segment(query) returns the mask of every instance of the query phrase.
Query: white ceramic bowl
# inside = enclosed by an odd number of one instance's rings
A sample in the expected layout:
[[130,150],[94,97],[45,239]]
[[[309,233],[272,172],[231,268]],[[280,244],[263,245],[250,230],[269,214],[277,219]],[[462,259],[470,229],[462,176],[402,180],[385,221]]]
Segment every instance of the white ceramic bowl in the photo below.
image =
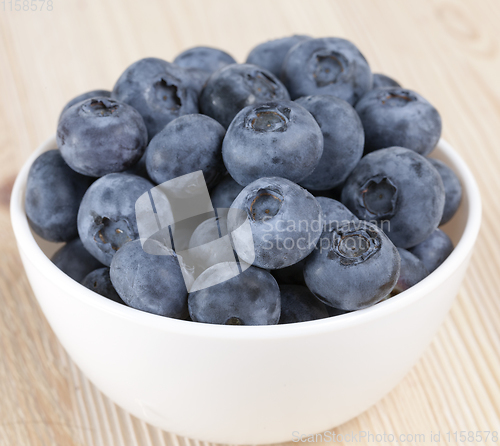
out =
[[433,274],[409,290],[370,308],[332,318],[282,326],[220,326],[176,320],[142,312],[110,301],[85,288],[60,271],[48,258],[55,248],[33,236],[24,213],[24,195],[28,171],[33,161],[41,152],[56,147],[52,137],[32,155],[23,167],[14,185],[11,204],[12,224],[23,263],[33,290],[45,315],[61,343],[78,366],[101,391],[126,410],[145,421],[168,431],[193,438],[221,443],[258,444],[288,441],[298,434],[309,434],[328,430],[360,414],[388,393],[403,377],[423,353],[446,315],[460,287],[480,227],[481,203],[477,184],[465,163],[447,142],[441,141],[433,156],[447,162],[459,176],[465,190],[459,212],[444,228],[457,246],[449,257]]

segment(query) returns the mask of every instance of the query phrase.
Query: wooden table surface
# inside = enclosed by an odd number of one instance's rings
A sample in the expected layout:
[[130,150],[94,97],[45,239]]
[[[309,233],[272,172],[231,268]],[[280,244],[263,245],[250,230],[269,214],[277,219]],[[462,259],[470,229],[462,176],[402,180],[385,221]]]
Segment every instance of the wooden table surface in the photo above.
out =
[[[43,11],[14,11],[15,2],[0,2],[0,446],[108,446],[173,446],[197,443],[160,431],[130,416],[103,396],[79,371],[57,341],[34,298],[21,263],[11,229],[8,205],[13,179],[30,153],[55,131],[58,114],[66,101],[83,91],[111,87],[127,65],[142,57],[155,56],[171,61],[179,51],[198,44],[223,48],[241,62],[256,43],[294,33],[348,38],[360,47],[375,71],[385,72],[430,100],[442,114],[445,137],[467,161],[479,183],[484,203],[483,225],[467,276],[452,310],[429,349],[414,368],[390,394],[359,417],[334,430],[340,434],[367,430],[374,434],[425,434],[429,445],[431,432],[441,432],[441,444],[450,444],[446,432],[500,430],[500,238],[496,227],[500,213],[500,42],[499,38],[500,0],[441,1],[297,0],[193,0],[159,1],[103,0],[46,0]],[[385,444],[422,444],[411,440]],[[34,2],[39,10],[43,2]],[[375,444],[361,441],[355,444]]]

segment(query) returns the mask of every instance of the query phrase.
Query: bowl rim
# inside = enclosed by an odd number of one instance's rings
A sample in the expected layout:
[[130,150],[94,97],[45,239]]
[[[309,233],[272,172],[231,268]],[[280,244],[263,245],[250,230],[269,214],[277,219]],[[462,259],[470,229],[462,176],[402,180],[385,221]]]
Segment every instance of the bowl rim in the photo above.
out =
[[445,281],[467,258],[471,252],[477,238],[481,223],[482,209],[481,197],[475,178],[465,162],[449,143],[441,139],[437,146],[451,162],[452,169],[457,172],[462,182],[463,194],[467,196],[469,209],[463,234],[451,254],[439,268],[413,287],[385,301],[364,309],[329,318],[291,324],[236,327],[180,320],[149,313],[119,304],[103,297],[79,284],[56,267],[40,248],[32,234],[24,209],[24,195],[27,178],[31,165],[40,154],[48,150],[57,148],[54,134],[39,146],[25,162],[16,178],[12,192],[10,205],[11,221],[18,247],[36,266],[40,272],[56,286],[66,291],[70,298],[79,300],[89,306],[119,318],[162,331],[166,331],[189,336],[200,336],[212,338],[233,338],[251,340],[265,340],[279,338],[292,338],[316,335],[323,332],[336,331],[352,327],[381,318],[409,306]]

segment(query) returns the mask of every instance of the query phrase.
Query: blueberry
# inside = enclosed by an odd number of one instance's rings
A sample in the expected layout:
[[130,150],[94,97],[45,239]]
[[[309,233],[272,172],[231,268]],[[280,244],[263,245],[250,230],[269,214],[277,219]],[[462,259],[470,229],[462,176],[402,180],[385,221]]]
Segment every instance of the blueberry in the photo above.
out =
[[129,105],[106,98],[105,97],[88,99],[73,106],[64,113],[59,122],[57,130],[57,144],[64,159],[73,170],[85,175],[97,177],[110,173],[123,171],[134,165],[141,157],[146,147],[148,139],[145,124],[140,114]]
[[182,52],[174,59],[173,63],[184,68],[194,68],[211,73],[220,69],[228,65],[236,63],[235,59],[227,53],[221,50],[215,48],[199,46],[191,48]]
[[111,92],[107,90],[94,90],[82,94],[75,97],[68,102],[64,107],[59,117],[59,122],[64,112],[72,106],[87,99],[98,97],[105,97],[109,98],[111,96]]
[[368,222],[358,221],[341,226],[338,230],[323,233],[318,243],[318,248],[307,258],[304,270],[304,276],[308,287],[318,298],[326,304],[341,310],[357,310],[376,304],[389,294],[396,284],[400,273],[400,259],[397,249],[383,232],[376,226]]
[[183,68],[157,58],[146,58],[138,61],[128,67],[115,84],[112,94],[113,98],[131,105],[141,114],[147,127],[149,139],[162,130],[167,123],[182,115],[198,113],[198,93],[194,87],[191,75]]
[[337,201],[341,201],[341,196],[343,187],[345,183],[345,182],[334,188],[326,190],[320,191],[312,190],[311,193],[316,197],[321,197],[321,196],[333,199]]
[[189,173],[202,170],[208,187],[215,183],[224,168],[222,160],[221,149],[222,143],[226,130],[216,121],[210,117],[198,114],[180,116],[172,121],[152,139],[147,149],[146,160],[146,165],[149,176],[155,182],[159,184]]
[[320,204],[322,212],[323,226],[323,231],[331,231],[351,221],[358,221],[358,218],[345,206],[340,201],[325,197],[316,197],[317,202]]
[[434,149],[440,138],[442,127],[440,114],[429,102],[420,95],[408,89],[396,88],[383,88],[371,90],[363,96],[355,106],[363,124],[365,135],[365,153],[393,146],[400,146],[413,150],[422,155],[427,155]]
[[131,174],[121,173],[113,173],[102,177],[93,183],[83,197],[78,214],[78,231],[83,243],[87,250],[105,265],[109,266],[113,257],[118,249],[127,242],[139,238],[135,211],[135,202],[142,194],[147,192],[154,187],[152,183],[143,178]]
[[69,241],[78,236],[77,225],[77,215],[79,206],[83,196],[93,179],[79,174],[73,171],[62,158],[59,150],[51,150],[42,154],[35,160],[30,169],[27,181],[25,199],[25,209],[29,223],[34,232],[46,240],[56,242]]
[[309,176],[299,183],[310,190],[326,190],[331,189],[343,183],[362,157],[364,145],[364,133],[362,123],[354,108],[344,100],[328,95],[301,97],[295,101],[308,110],[313,116],[319,125],[323,135],[324,143],[323,154],[317,166]]
[[238,112],[249,105],[253,106],[271,101],[290,100],[289,94],[283,84],[269,71],[250,64],[232,64],[214,72],[207,82],[199,98],[201,112],[215,119],[227,128]]
[[62,271],[76,281],[80,282],[91,272],[104,266],[99,261],[86,250],[81,240],[78,237],[67,243],[52,255],[51,261]]
[[146,164],[146,162],[147,148],[137,163],[135,164],[130,168],[123,172],[124,173],[128,173],[142,177],[148,180],[148,181],[152,181],[151,180],[147,171]]
[[187,86],[195,91],[197,96],[199,96],[211,75],[211,73],[197,68],[185,68],[185,78]]
[[436,229],[427,239],[410,249],[410,252],[421,260],[429,272],[431,273],[444,262],[453,250],[453,244],[448,235],[439,229]]
[[326,306],[320,301],[316,297],[307,287],[298,285],[280,285],[281,299],[281,314],[279,322],[281,324],[301,322],[325,318],[329,316]]
[[303,271],[306,259],[306,257],[298,262],[287,267],[282,268],[273,270],[270,271],[273,276],[281,287],[282,284],[299,285],[305,285]]
[[[193,321],[216,324],[235,325],[272,325],[278,323],[280,315],[280,293],[278,284],[269,272],[255,267],[250,267],[233,277],[228,263],[220,263],[209,268],[197,278],[193,285],[197,290],[189,294],[188,301],[189,312]],[[210,286],[211,283],[217,284]]]
[[429,158],[429,160],[439,173],[443,182],[445,193],[445,202],[443,214],[440,225],[447,223],[455,214],[460,204],[462,196],[462,188],[460,180],[450,167],[440,160]]
[[283,63],[282,78],[289,92],[292,99],[312,95],[332,95],[340,98],[354,105],[363,94],[372,88],[372,76],[370,68],[366,60],[356,46],[349,41],[339,38],[318,38],[306,40],[294,46],[287,54]]
[[373,84],[372,88],[375,89],[375,88],[394,87],[401,87],[401,85],[395,80],[388,76],[384,74],[378,73],[373,73]]
[[82,285],[91,290],[113,301],[121,304],[125,304],[116,291],[111,282],[110,275],[110,269],[106,267],[95,270],[89,273],[82,281]]
[[400,256],[401,262],[400,276],[394,290],[397,293],[405,291],[426,277],[429,273],[427,269],[421,260],[407,250],[401,248],[397,248]]
[[283,177],[295,182],[302,180],[311,174],[317,165],[323,152],[323,137],[320,128],[311,114],[302,106],[290,101],[279,101],[246,107],[237,114],[229,127],[222,146],[222,153],[225,166],[232,177],[241,185],[246,185],[262,177],[275,176]]
[[[314,197],[306,190],[287,179],[276,177],[258,179],[244,188],[234,201],[228,213],[228,229],[231,233],[237,254],[244,261],[266,269],[277,269],[287,267],[300,261],[313,251],[322,231],[321,207]],[[245,232],[242,236],[237,230],[245,222],[250,224],[253,240],[247,240]],[[243,210],[248,218],[242,222],[241,213],[237,210]]]
[[124,302],[131,307],[147,312],[173,318],[185,318],[187,314],[187,291],[177,256],[174,252],[159,244],[156,249],[164,255],[154,255],[146,253],[143,249],[140,240],[134,240],[124,245],[118,250],[111,263],[110,276],[113,285]]
[[218,243],[212,243],[223,237],[228,235],[227,226],[227,209],[218,209],[218,215],[211,217],[200,223],[192,233],[188,245],[190,252],[194,253],[190,259],[194,266],[209,265],[213,265],[217,263],[230,262],[235,262],[236,258],[232,249],[223,249]]
[[342,202],[360,219],[375,222],[380,225],[395,245],[406,249],[416,245],[426,239],[437,227],[442,217],[445,195],[442,181],[437,171],[426,158],[411,150],[399,147],[391,147],[373,152],[363,157],[347,180],[342,192]]
[[348,313],[351,311],[349,311],[343,310],[329,306],[330,305],[325,305],[327,309],[329,317],[333,317]]
[[211,198],[212,204],[214,208],[229,208],[234,200],[238,194],[242,191],[243,187],[235,181],[230,175],[226,175],[214,188],[211,193]]
[[246,63],[256,65],[266,69],[279,78],[281,73],[283,62],[287,53],[294,45],[310,38],[309,36],[301,35],[295,35],[268,41],[267,41],[258,45],[252,49],[247,58]]

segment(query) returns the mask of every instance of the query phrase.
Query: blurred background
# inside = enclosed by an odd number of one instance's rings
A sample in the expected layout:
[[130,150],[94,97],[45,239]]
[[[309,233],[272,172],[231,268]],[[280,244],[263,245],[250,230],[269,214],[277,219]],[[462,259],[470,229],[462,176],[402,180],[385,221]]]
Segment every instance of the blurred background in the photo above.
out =
[[361,416],[334,431],[343,434],[364,430],[374,433],[410,434],[440,432],[442,444],[458,444],[447,440],[446,432],[500,431],[500,245],[496,227],[499,211],[500,71],[500,1],[434,0],[409,1],[383,0],[372,2],[365,0],[183,0],[155,1],[107,0],[0,1],[0,325],[0,446],[180,445],[194,443],[148,426],[116,407],[81,374],[58,343],[34,299],[19,259],[10,224],[8,206],[12,183],[23,162],[38,145],[55,133],[58,115],[66,102],[80,93],[95,89],[109,89],[127,66],[138,59],[150,56],[171,60],[181,51],[196,45],[219,47],[243,63],[252,47],[266,40],[296,34],[345,37],[357,45],[367,58],[374,72],[383,72],[426,97],[440,112],[443,119],[443,135],[467,161],[480,186],[484,202],[483,226],[464,285],[450,315],[426,354],[393,392]]

